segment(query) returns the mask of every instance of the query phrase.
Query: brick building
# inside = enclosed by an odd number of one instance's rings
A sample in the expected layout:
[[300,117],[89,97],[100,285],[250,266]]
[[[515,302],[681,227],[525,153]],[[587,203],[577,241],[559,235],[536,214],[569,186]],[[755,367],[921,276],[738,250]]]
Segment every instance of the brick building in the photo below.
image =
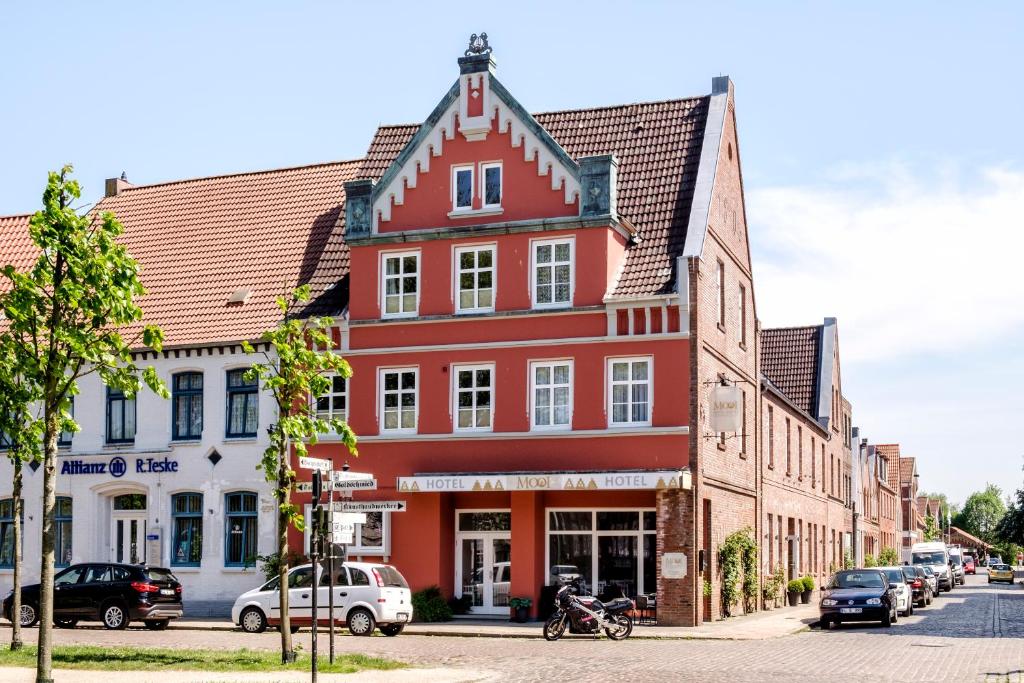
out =
[[918,484],[918,476],[915,458],[899,455],[898,445],[895,445],[899,466],[899,478],[901,509],[901,556],[904,561],[909,561],[912,546],[916,543],[923,541],[923,519],[917,510]]

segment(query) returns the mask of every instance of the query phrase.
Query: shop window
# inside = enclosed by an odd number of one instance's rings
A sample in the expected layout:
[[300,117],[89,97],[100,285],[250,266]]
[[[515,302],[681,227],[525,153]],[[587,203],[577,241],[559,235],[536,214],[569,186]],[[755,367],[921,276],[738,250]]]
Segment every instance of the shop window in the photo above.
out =
[[453,371],[455,378],[455,389],[454,406],[456,431],[488,431],[492,428],[493,392],[493,366],[454,366]]
[[136,409],[135,398],[127,398],[123,391],[109,387],[106,388],[106,443],[113,444],[130,443],[134,442],[136,426],[135,427]]
[[[14,566],[15,555],[14,538],[14,500],[10,498],[0,500],[0,568],[10,568]],[[22,526],[22,539],[24,535],[24,502],[21,507],[19,518]]]
[[329,391],[316,399],[315,404],[316,414],[319,419],[324,420],[338,419],[347,420],[347,379],[338,374],[332,374],[328,376],[330,383]]
[[499,162],[481,164],[483,208],[500,208],[502,200],[502,164]]
[[226,511],[225,566],[251,566],[255,560],[258,546],[257,501],[257,494],[252,492],[237,492],[226,494]]
[[572,302],[573,276],[573,242],[570,238],[559,240],[539,240],[533,242],[533,263],[532,286],[534,308],[553,308],[570,306]]
[[531,424],[533,429],[547,429],[570,428],[572,413],[572,364],[568,361],[556,361],[552,362],[536,362],[531,364]]
[[453,211],[465,211],[472,210],[473,206],[473,166],[455,166],[452,170],[452,195]]
[[[58,447],[66,448],[71,446],[73,436],[73,432],[69,430],[62,430],[59,435],[58,440]],[[69,405],[68,412],[73,419],[74,415],[75,401],[72,395],[69,399]]]
[[172,518],[172,532],[171,565],[176,566],[189,566],[196,567],[200,566],[202,557],[203,498],[200,493],[182,493],[171,496]]
[[70,497],[60,496],[56,498],[54,523],[55,531],[55,567],[66,567],[70,565],[72,557],[72,543],[73,539],[72,522],[72,501]]
[[456,248],[455,255],[457,266],[456,280],[458,288],[456,299],[456,311],[460,313],[470,313],[489,312],[494,310],[495,262],[495,246]]
[[389,318],[414,316],[418,313],[419,291],[418,283],[419,277],[418,264],[420,252],[403,252],[382,254],[382,298],[383,304],[382,317]]
[[611,426],[647,426],[651,424],[651,358],[639,358],[637,359],[612,359],[608,361],[609,391],[609,421]]
[[[353,556],[374,555],[389,555],[390,513],[380,512],[367,512],[366,517],[366,523],[355,524],[354,535],[354,542],[347,546],[348,553]],[[305,505],[305,511],[304,552],[308,554],[310,550],[310,534],[312,530],[312,505]]]
[[227,403],[228,423],[226,433],[227,438],[247,437],[251,438],[256,436],[258,427],[258,379],[246,377],[250,369],[235,369],[227,372]]
[[415,432],[417,425],[417,398],[418,370],[413,368],[382,370],[380,375],[381,397],[381,430],[385,432]]
[[203,425],[203,374],[199,372],[181,372],[173,375],[172,382],[173,440],[195,440],[201,438]]

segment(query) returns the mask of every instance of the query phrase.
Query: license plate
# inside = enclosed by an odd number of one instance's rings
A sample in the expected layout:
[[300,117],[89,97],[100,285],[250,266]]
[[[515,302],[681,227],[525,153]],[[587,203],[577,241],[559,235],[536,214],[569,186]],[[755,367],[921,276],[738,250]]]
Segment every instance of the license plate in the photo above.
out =
[[856,607],[850,608],[841,608],[840,612],[844,614],[857,614],[862,613],[862,608]]
[[164,595],[171,596],[175,594],[175,591],[172,589],[161,589],[159,594]]
[[397,613],[396,617],[398,621],[406,622],[410,619],[408,613]]

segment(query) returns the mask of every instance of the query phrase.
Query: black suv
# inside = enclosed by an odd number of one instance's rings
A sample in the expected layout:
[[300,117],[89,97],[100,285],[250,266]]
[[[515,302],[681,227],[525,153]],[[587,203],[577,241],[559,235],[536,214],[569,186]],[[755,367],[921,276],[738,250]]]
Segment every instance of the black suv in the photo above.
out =
[[[169,569],[149,566],[108,563],[84,563],[70,566],[56,574],[54,581],[54,622],[58,627],[72,628],[80,621],[100,620],[107,629],[124,629],[133,620],[142,620],[150,630],[163,630],[171,619],[181,617],[183,613],[181,585]],[[26,627],[35,625],[39,618],[39,584],[25,585],[21,593],[21,624]],[[3,601],[3,614],[10,621],[13,601],[13,590]]]

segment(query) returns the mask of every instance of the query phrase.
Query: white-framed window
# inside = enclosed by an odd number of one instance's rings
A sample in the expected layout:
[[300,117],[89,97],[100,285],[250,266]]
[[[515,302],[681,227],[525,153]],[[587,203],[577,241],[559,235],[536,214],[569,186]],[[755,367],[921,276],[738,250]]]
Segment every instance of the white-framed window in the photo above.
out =
[[609,406],[608,411],[610,426],[647,426],[651,425],[652,402],[652,358],[648,357],[638,358],[612,358],[608,360],[608,394]]
[[332,374],[327,377],[330,381],[330,387],[326,393],[316,398],[315,403],[316,414],[319,419],[328,420],[335,418],[347,420],[347,380],[339,374]]
[[572,302],[574,278],[574,241],[570,239],[557,239],[553,240],[537,240],[533,242],[532,249],[533,266],[532,271],[533,308],[550,308],[571,306]]
[[485,208],[501,208],[503,190],[502,179],[502,166],[501,162],[482,163],[480,167],[481,179],[481,188],[482,206]]
[[569,429],[571,425],[573,405],[572,388],[572,362],[568,360],[531,362],[530,369],[531,397],[530,402],[531,430],[557,429]]
[[416,432],[418,416],[418,367],[380,369],[380,427],[382,432]]
[[452,203],[453,211],[465,211],[472,210],[473,206],[473,200],[474,180],[473,182],[474,169],[473,165],[452,166]]
[[455,247],[456,275],[456,311],[462,313],[493,312],[495,303],[495,267],[496,245],[477,246]]
[[492,430],[493,404],[493,391],[494,365],[453,365],[452,372],[454,384],[453,391],[453,417],[456,431],[488,431]]
[[[354,543],[348,545],[347,548],[350,555],[390,555],[390,512],[366,512],[366,523],[355,525],[354,536]],[[306,504],[304,508],[306,523],[304,534],[304,553],[308,555],[310,551],[310,536],[312,528],[312,505]]]
[[420,255],[417,250],[407,252],[386,252],[382,254],[382,317],[386,318],[416,315],[418,311],[419,295],[419,259]]

